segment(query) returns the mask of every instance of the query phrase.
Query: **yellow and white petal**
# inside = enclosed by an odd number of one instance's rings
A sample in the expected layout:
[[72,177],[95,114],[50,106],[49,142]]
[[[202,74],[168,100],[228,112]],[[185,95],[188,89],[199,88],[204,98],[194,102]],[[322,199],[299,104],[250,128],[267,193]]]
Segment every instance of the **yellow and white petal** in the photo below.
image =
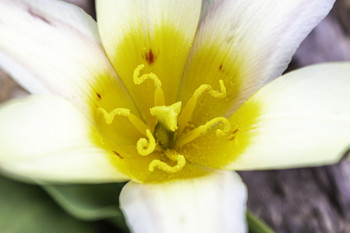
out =
[[138,107],[142,112],[146,119],[150,117],[149,108],[154,105],[153,94],[154,86],[151,80],[148,80],[137,87],[133,80],[133,72],[141,63],[146,66],[141,70],[141,74],[154,73],[161,80],[162,88],[166,94],[165,99],[166,105],[176,102],[177,94],[180,80],[186,60],[190,51],[200,15],[201,5],[201,0],[195,0],[180,1],[174,0],[166,1],[160,0],[97,0],[97,13],[98,25],[103,45],[116,71],[125,84],[135,101]]
[[[350,147],[350,110],[349,106],[350,96],[350,63],[332,63],[312,66],[289,73],[275,80],[264,87],[245,102],[229,119],[231,126],[231,133],[224,137],[216,136],[214,129],[205,137],[199,138],[186,148],[187,152],[181,151],[185,155],[189,154],[192,158],[186,157],[190,161],[213,167],[241,170],[287,168],[322,165],[336,163]],[[202,152],[194,148],[199,146]]]
[[74,182],[97,183],[127,180],[127,177],[119,172],[115,166],[111,163],[112,152],[108,152],[102,145],[100,136],[95,127],[76,107],[62,98],[55,96],[39,95],[13,101],[4,105],[0,109],[0,171],[10,176],[28,181],[45,182],[59,182],[70,183]]
[[116,106],[132,108],[131,102],[106,55],[99,39],[96,22],[81,9],[64,1],[48,0],[0,0],[0,66],[12,75],[20,84],[33,93],[52,93],[60,95],[75,103],[78,107],[88,115],[92,112],[95,105],[101,105],[108,109],[112,103]]
[[246,225],[245,213],[247,194],[246,188],[237,174],[230,171],[218,171],[207,176],[191,179],[177,180],[161,183],[140,184],[132,181],[125,185],[120,196],[120,205],[126,217],[126,220],[133,233],[176,233],[180,232],[185,233],[240,233],[247,232]]
[[224,0],[213,2],[205,16],[201,19],[185,71],[180,90],[180,101],[186,102],[201,84],[208,84],[219,90],[219,80],[222,79],[227,90],[226,98],[219,100],[207,94],[203,94],[193,117],[195,123],[202,124],[215,116],[228,115],[238,108],[247,98],[266,83],[282,74],[299,44],[316,25],[327,15],[335,0],[299,0],[291,1],[269,0]]

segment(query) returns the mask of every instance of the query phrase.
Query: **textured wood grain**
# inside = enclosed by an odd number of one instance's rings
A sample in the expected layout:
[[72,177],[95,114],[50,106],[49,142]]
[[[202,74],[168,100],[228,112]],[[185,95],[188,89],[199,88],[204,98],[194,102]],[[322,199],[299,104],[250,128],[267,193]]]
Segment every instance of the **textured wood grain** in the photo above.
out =
[[267,171],[245,172],[240,173],[248,188],[249,198],[248,203],[248,207],[251,211],[264,220],[272,228],[277,232],[296,233],[306,232],[315,233],[321,232],[326,233],[350,232],[350,171],[350,163],[348,162],[328,167],[299,169],[279,171]]

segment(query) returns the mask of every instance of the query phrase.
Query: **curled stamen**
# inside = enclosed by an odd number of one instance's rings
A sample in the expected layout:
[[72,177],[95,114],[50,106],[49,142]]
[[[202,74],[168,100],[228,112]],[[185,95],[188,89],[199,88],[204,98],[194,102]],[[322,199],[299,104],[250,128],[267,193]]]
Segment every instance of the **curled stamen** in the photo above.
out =
[[152,73],[144,74],[140,76],[140,73],[142,69],[143,69],[145,65],[143,64],[139,64],[135,69],[133,75],[133,80],[136,85],[140,85],[141,84],[148,79],[152,80],[155,88],[154,97],[154,106],[164,105],[165,103],[164,93],[161,87],[161,82],[156,74]]
[[161,82],[157,76],[153,73],[144,74],[140,76],[140,71],[144,68],[144,64],[139,64],[135,69],[133,75],[133,80],[136,85],[140,85],[141,84],[148,79],[152,80],[155,87],[156,88],[161,88]]
[[163,171],[170,173],[175,173],[179,171],[185,166],[186,162],[186,160],[184,156],[180,154],[173,150],[168,150],[164,152],[166,156],[173,161],[175,161],[178,163],[174,166],[170,166],[166,163],[159,160],[153,160],[149,165],[149,171],[153,172],[155,167]]
[[181,124],[179,127],[179,131],[177,132],[181,133],[191,119],[193,113],[199,97],[204,93],[207,92],[212,96],[216,98],[224,98],[226,95],[226,88],[224,84],[223,80],[219,80],[220,90],[214,90],[211,85],[206,84],[202,84],[199,88],[196,89],[193,95],[188,101],[185,106],[179,118],[179,122],[181,122]]
[[226,95],[226,88],[224,84],[223,80],[219,80],[220,90],[214,90],[211,85],[206,84],[202,84],[199,88],[196,89],[193,95],[193,97],[197,98],[203,94],[204,92],[208,92],[211,95],[216,98],[224,98]]
[[156,142],[154,137],[150,130],[148,130],[147,128],[146,133],[148,140],[145,138],[140,138],[137,143],[137,149],[138,153],[142,156],[146,156],[150,154],[155,150],[156,146]]
[[110,125],[113,121],[117,115],[127,117],[129,120],[133,125],[140,133],[144,135],[148,127],[138,118],[133,114],[131,113],[129,109],[123,108],[117,108],[108,113],[104,108],[98,108],[98,111],[103,114],[106,123]]
[[226,118],[222,117],[218,117],[211,120],[191,131],[186,134],[180,138],[177,142],[177,146],[181,147],[182,146],[205,134],[213,127],[219,123],[223,123],[223,129],[217,129],[216,131],[216,135],[219,136],[224,136],[230,132],[231,127],[229,122]]
[[110,125],[113,121],[116,115],[128,117],[130,114],[130,110],[128,109],[122,108],[118,108],[114,109],[110,112],[109,113],[103,108],[98,108],[98,111],[102,113],[106,122],[106,123]]

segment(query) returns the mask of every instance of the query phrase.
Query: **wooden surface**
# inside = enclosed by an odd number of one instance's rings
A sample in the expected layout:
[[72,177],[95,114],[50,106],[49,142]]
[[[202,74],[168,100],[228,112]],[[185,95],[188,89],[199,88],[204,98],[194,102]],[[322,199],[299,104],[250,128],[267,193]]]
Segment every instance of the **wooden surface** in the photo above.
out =
[[[244,172],[240,173],[248,188],[249,193],[248,208],[268,223],[276,232],[285,233],[350,233],[350,162],[344,162],[330,167],[296,169],[279,171],[264,171]],[[331,14],[310,35],[297,52],[290,69],[292,69],[314,63],[329,61],[350,60],[350,0],[338,1]],[[0,71],[0,103],[8,99],[25,95],[25,91],[17,85],[4,72]],[[86,5],[85,0],[74,0],[88,11],[93,12],[91,3]]]

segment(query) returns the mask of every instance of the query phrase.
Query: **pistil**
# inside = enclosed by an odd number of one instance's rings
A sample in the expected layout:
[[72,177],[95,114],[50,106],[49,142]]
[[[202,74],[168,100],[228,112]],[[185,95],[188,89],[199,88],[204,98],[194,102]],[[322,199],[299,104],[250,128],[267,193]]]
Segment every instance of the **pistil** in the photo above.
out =
[[181,110],[182,103],[181,102],[177,102],[169,106],[156,106],[151,108],[150,111],[151,115],[157,118],[158,122],[161,124],[170,131],[175,132],[178,128],[178,116]]
[[164,125],[159,122],[158,123],[155,128],[154,133],[156,140],[163,149],[173,148],[174,141],[175,137],[175,132],[169,131]]

